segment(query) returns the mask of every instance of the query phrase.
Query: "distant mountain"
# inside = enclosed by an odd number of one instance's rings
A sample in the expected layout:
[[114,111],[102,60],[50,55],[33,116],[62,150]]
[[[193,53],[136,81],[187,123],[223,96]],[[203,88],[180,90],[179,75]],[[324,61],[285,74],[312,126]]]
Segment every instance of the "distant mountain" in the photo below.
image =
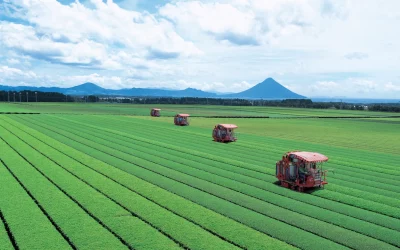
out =
[[239,93],[229,94],[221,94],[207,92],[192,88],[188,88],[183,90],[154,89],[150,88],[135,88],[115,90],[107,89],[101,87],[93,83],[88,82],[83,84],[68,88],[50,87],[41,87],[19,86],[15,87],[9,86],[4,86],[0,85],[0,90],[11,91],[21,91],[25,90],[49,92],[58,92],[69,95],[105,95],[128,96],[140,96],[163,97],[197,97],[232,98],[255,99],[277,99],[300,98],[306,98],[289,90],[271,78],[267,78],[266,80],[247,90]]
[[164,97],[215,97],[216,95],[217,94],[210,93],[195,89],[191,88],[189,88],[182,90],[172,90],[160,89],[138,88],[133,88],[129,89],[125,89],[110,91],[109,95],[133,96],[141,96]]
[[63,93],[71,95],[86,95],[90,93],[96,94],[99,95],[107,95],[110,91],[114,91],[115,90],[111,90],[105,89],[93,83],[87,82],[86,83],[69,88],[66,89],[65,88]]
[[267,78],[262,82],[256,85],[249,89],[242,92],[228,95],[224,96],[231,97],[239,98],[248,99],[246,98],[253,99],[262,99],[260,98],[269,99],[302,99],[307,97],[305,97],[297,94],[291,91],[283,86],[277,82],[272,78]]
[[8,86],[0,85],[0,90],[7,91],[20,91],[27,90],[34,91],[51,92],[62,92],[63,88],[55,87],[41,87],[23,86]]

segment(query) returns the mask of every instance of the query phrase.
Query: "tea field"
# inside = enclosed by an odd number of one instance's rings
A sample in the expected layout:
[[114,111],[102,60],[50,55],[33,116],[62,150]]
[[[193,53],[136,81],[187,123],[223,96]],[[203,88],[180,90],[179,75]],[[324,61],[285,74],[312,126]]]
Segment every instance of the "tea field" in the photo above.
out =
[[[156,107],[162,109],[163,116],[174,116],[177,112],[184,113],[188,113],[196,117],[225,116],[242,116],[263,117],[267,116],[275,118],[300,117],[314,117],[318,116],[329,117],[362,117],[366,116],[375,117],[386,117],[395,116],[395,113],[375,112],[370,111],[346,110],[339,110],[329,109],[325,110],[317,109],[303,109],[293,108],[271,107],[260,107],[256,106],[252,107],[228,106],[198,105],[167,105],[163,104],[159,105],[149,104],[115,104],[93,103],[2,103],[0,106],[0,113],[8,112],[58,114],[98,114],[125,115],[146,116],[150,114],[150,109]],[[397,113],[397,118],[400,116]]]
[[[161,105],[161,118],[149,117],[149,109],[155,105],[38,103],[40,104],[0,104],[0,160],[0,249],[296,249],[399,249],[400,242],[400,118],[390,117],[394,114],[357,111],[297,109],[284,108],[171,105]],[[289,150],[317,151],[328,156],[329,160],[323,167],[329,170],[325,188],[301,193],[276,185],[275,164]],[[238,140],[234,143],[225,144],[213,142],[211,135],[212,129],[216,123],[233,123],[237,125]],[[188,127],[174,126],[172,116],[176,113],[193,113]],[[269,118],[214,118],[215,116],[269,116]],[[317,116],[356,118],[313,118]],[[10,114],[19,112],[39,114]]]

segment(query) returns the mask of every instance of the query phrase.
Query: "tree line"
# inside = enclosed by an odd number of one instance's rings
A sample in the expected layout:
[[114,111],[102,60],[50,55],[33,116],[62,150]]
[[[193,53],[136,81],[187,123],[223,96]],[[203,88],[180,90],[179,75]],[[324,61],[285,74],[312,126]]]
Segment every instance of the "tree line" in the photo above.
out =
[[29,91],[0,91],[0,101],[5,102],[70,102],[74,101],[72,96],[67,96],[61,93],[55,92],[51,92]]
[[99,100],[112,103],[120,102],[119,103],[148,104],[185,104],[190,105],[194,104],[199,105],[213,105],[236,106],[262,106],[283,107],[304,108],[327,109],[359,110],[385,111],[388,112],[400,112],[400,104],[371,104],[367,105],[338,102],[314,102],[309,99],[295,99],[273,100],[259,100],[237,99],[209,98],[184,97],[180,98],[173,98],[169,97],[155,98],[154,97],[148,98],[143,97],[117,98],[104,97]]
[[314,102],[309,99],[295,99],[273,100],[260,100],[236,99],[214,98],[181,97],[177,98],[173,97],[115,97],[91,95],[83,96],[77,96],[67,95],[56,92],[26,91],[0,91],[0,101],[3,102],[85,102],[94,103],[98,102],[115,103],[148,104],[175,104],[198,105],[213,105],[236,106],[263,106],[282,107],[305,108],[328,109],[359,110],[365,110],[391,112],[400,112],[400,103],[382,104],[371,104],[367,106],[366,105],[337,102]]

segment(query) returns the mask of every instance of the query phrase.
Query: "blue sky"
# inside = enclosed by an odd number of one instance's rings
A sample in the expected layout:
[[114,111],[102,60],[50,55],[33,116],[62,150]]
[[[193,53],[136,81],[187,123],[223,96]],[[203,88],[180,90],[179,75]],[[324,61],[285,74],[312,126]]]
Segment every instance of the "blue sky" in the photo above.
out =
[[55,86],[68,87],[90,81],[106,88],[157,87],[173,89],[195,88],[207,91],[226,92],[240,92],[271,76],[290,89],[300,94],[311,97],[317,96],[375,98],[400,98],[400,0],[375,1],[371,0],[209,0],[202,1],[184,0],[73,0],[0,0],[0,84],[5,85]]

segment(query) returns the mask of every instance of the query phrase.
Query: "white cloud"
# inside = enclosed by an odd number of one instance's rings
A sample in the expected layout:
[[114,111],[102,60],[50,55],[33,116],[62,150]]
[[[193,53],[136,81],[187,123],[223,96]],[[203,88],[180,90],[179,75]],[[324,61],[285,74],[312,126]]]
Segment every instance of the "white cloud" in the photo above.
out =
[[5,46],[18,50],[35,58],[53,61],[58,63],[73,64],[98,67],[118,67],[118,62],[109,60],[107,54],[114,54],[115,50],[122,51],[134,51],[150,55],[152,59],[165,59],[198,55],[202,53],[193,43],[186,41],[175,32],[173,26],[167,21],[157,18],[151,14],[125,10],[121,8],[111,0],[105,3],[100,0],[90,0],[94,7],[93,9],[86,7],[78,1],[69,5],[64,5],[54,0],[23,0],[10,2],[5,6],[15,7],[18,11],[12,15],[18,15],[30,25],[15,24],[6,22],[1,23],[0,31],[4,37],[0,39]]
[[6,85],[11,83],[15,83],[17,85],[21,85],[25,86],[33,83],[34,82],[39,78],[35,72],[31,71],[24,71],[20,69],[6,66],[0,66],[0,84],[4,84]]
[[251,84],[245,81],[240,82],[231,84],[230,85],[229,83],[227,87],[226,85],[224,89],[220,89],[221,92],[240,92],[249,89],[249,88],[254,86],[256,84]]
[[318,22],[328,13],[336,13],[337,9],[336,4],[330,4],[328,8],[323,9],[324,3],[331,1],[299,0],[249,0],[247,1],[236,1],[223,3],[215,2],[204,3],[199,1],[179,1],[175,3],[166,5],[160,9],[160,14],[172,20],[179,25],[186,31],[190,29],[197,29],[201,31],[212,35],[215,39],[223,41],[228,41],[233,44],[240,45],[256,45],[275,42],[278,38],[302,32],[308,30],[312,31],[318,26]]
[[12,64],[18,64],[21,62],[17,59],[13,58],[9,58],[8,60],[7,58],[7,63]]
[[317,81],[316,83],[305,86],[293,85],[288,85],[287,87],[292,90],[301,94],[309,97],[322,96],[333,96],[367,98],[379,98],[379,96],[386,98],[400,98],[400,85],[393,84],[392,82],[385,83],[371,79],[357,78],[350,77],[342,80],[334,81]]
[[344,56],[346,58],[350,60],[356,59],[360,60],[368,58],[369,56],[368,54],[360,52],[351,52],[353,53],[349,53]]
[[384,85],[384,89],[387,91],[394,91],[399,92],[399,97],[400,95],[400,84],[394,84],[391,82],[389,82]]
[[127,70],[128,76],[129,78],[133,80],[144,80],[154,78],[154,74],[153,74],[149,71],[139,70],[134,68]]
[[361,79],[357,79],[351,78],[347,80],[358,88],[360,88],[364,89],[369,92],[370,90],[374,90],[378,85],[373,80]]
[[338,87],[339,86],[338,83],[337,83],[333,81],[320,81],[318,82],[317,83],[317,84],[313,86],[314,88],[319,90],[320,89],[331,90]]
[[19,24],[1,22],[0,25],[0,31],[3,35],[2,40],[3,44],[8,47],[37,59],[66,64],[71,64],[93,66],[98,66],[102,65],[107,57],[106,49],[104,45],[86,39],[76,43],[70,43],[56,42],[47,36],[38,36],[36,30],[32,27]]
[[35,73],[31,71],[29,71],[25,72],[20,69],[16,68],[11,68],[7,66],[1,66],[0,69],[0,76],[8,78],[18,77],[35,78],[37,77]]

